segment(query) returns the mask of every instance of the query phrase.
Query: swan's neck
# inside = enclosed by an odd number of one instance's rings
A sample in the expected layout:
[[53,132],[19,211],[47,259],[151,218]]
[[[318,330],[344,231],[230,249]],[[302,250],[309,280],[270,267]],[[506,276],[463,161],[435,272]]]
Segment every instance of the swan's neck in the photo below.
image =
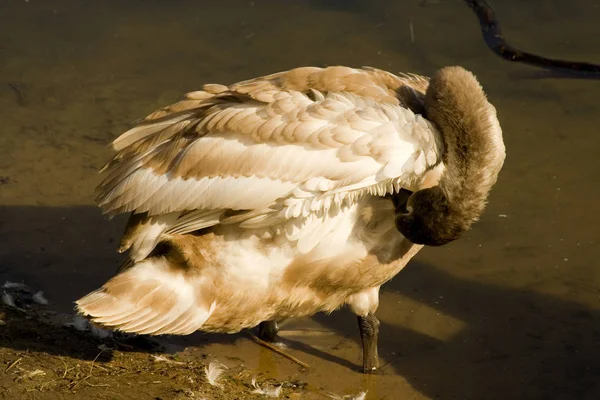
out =
[[442,68],[431,80],[425,98],[425,106],[426,116],[441,132],[446,148],[443,159],[445,168],[437,186],[414,193],[408,201],[407,208],[409,213],[397,214],[397,225],[401,232],[410,239],[420,244],[441,245],[456,239],[476,221],[484,210],[488,194],[496,180],[505,158],[505,152],[501,129],[497,120],[494,107],[488,103],[485,95],[479,84],[473,75],[459,67]]
[[502,132],[496,116],[495,108],[487,102],[482,90],[477,86],[467,85],[463,81],[461,87],[453,89],[458,92],[450,94],[445,90],[435,90],[436,86],[427,93],[426,102],[428,117],[441,131],[446,147],[443,161],[446,168],[438,184],[450,203],[463,210],[462,217],[474,220],[478,218],[485,206],[486,199],[490,190],[495,183],[505,157],[505,150],[502,138]]

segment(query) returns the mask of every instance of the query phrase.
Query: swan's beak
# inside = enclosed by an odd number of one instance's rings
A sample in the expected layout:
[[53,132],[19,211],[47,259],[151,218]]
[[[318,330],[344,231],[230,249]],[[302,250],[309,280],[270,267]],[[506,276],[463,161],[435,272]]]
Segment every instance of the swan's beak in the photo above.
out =
[[398,193],[390,195],[390,197],[395,208],[395,215],[402,214],[406,214],[410,212],[407,208],[407,204],[408,200],[413,193],[413,192],[406,189],[401,189]]

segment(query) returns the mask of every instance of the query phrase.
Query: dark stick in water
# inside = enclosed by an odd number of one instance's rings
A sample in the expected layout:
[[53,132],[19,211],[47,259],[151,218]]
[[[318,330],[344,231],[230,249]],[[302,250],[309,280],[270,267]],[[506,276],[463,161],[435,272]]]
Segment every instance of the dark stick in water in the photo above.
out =
[[22,85],[18,83],[13,82],[9,82],[8,85],[13,91],[15,94],[17,102],[20,106],[27,106],[28,103],[26,94],[24,92]]
[[517,49],[506,42],[501,31],[499,22],[495,12],[485,0],[465,0],[467,4],[474,12],[479,20],[484,40],[488,47],[496,54],[509,61],[519,62],[549,70],[556,77],[573,77],[591,79],[600,79],[600,65],[584,62],[579,62],[548,58],[530,53]]

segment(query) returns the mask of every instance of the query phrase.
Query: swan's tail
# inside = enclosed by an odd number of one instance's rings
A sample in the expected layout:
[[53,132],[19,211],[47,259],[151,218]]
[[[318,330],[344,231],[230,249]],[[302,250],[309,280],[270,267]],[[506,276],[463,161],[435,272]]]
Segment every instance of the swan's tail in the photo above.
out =
[[115,276],[98,289],[75,302],[78,312],[88,317],[95,323],[125,332],[156,335],[165,334],[190,334],[200,329],[215,309],[216,304],[211,295],[211,285],[207,279],[197,275],[164,257],[157,257],[144,260],[135,264],[129,269]]

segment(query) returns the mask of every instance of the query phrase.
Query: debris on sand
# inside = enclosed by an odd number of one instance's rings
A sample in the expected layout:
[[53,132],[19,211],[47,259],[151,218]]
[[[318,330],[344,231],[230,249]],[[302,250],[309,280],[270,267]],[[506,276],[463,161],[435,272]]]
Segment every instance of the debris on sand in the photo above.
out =
[[46,374],[46,372],[42,370],[38,369],[36,369],[32,371],[23,376],[24,379],[28,379],[32,378],[36,376],[45,376]]
[[152,359],[153,357],[154,362],[163,362],[167,364],[178,365],[185,365],[185,363],[183,362],[175,361],[168,358],[162,355],[151,355]]
[[[284,383],[258,377],[251,386],[250,380],[258,371],[246,369],[243,364],[222,359],[226,354],[219,357],[201,352],[178,350],[175,356],[171,354],[178,346],[163,347],[160,343],[156,344],[144,335],[133,335],[105,330],[98,327],[82,316],[57,312],[51,306],[41,305],[32,299],[38,290],[29,290],[26,285],[0,282],[0,297],[5,291],[16,307],[24,307],[25,313],[0,301],[0,319],[6,323],[0,327],[0,342],[7,344],[0,348],[0,386],[6,398],[18,398],[23,393],[38,393],[41,398],[60,398],[67,397],[88,398],[102,398],[105,389],[128,398],[139,398],[141,387],[152,398],[183,400],[281,399],[324,398],[321,390],[310,388],[304,383],[288,376]],[[97,340],[98,335],[110,336],[108,340]]]

